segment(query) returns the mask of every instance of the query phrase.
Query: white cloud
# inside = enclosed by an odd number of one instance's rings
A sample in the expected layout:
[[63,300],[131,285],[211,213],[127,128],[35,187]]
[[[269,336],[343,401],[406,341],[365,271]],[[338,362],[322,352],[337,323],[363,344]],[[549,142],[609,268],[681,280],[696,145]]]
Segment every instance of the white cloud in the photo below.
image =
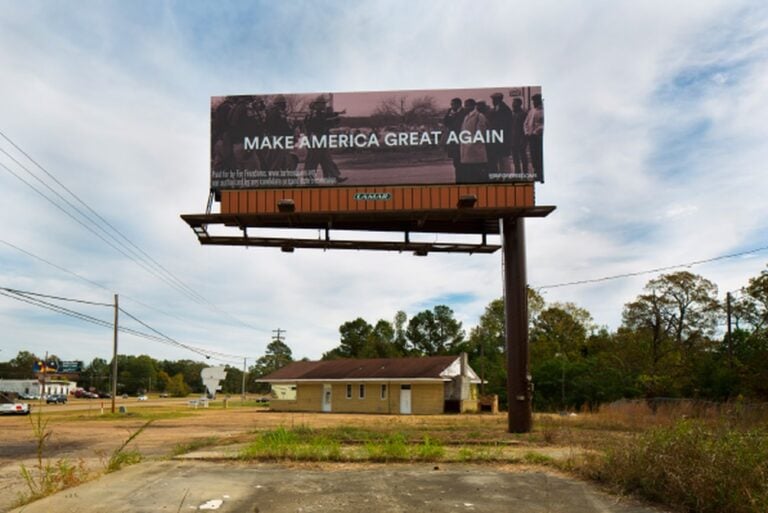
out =
[[[572,3],[370,2],[344,6],[285,3],[231,16],[243,26],[217,26],[228,14],[205,12],[219,7],[129,7],[116,2],[79,10],[52,11],[46,1],[11,5],[0,25],[0,62],[5,74],[0,86],[2,130],[163,265],[215,305],[257,329],[246,328],[208,304],[196,304],[147,273],[71,221],[1,169],[3,238],[124,295],[124,307],[176,339],[230,353],[259,356],[276,327],[288,330],[288,341],[297,356],[317,357],[338,343],[338,325],[359,316],[369,320],[390,319],[399,308],[413,314],[431,299],[457,294],[470,299],[451,306],[469,330],[488,302],[502,294],[500,255],[433,255],[422,259],[403,254],[301,251],[286,256],[276,249],[201,248],[178,214],[203,211],[208,187],[208,96],[220,94],[271,91],[365,90],[542,84],[547,108],[546,183],[537,187],[537,202],[559,206],[548,219],[527,221],[529,282],[540,285],[613,275],[704,258],[763,243],[754,234],[766,234],[764,196],[766,151],[766,30],[759,4],[712,2]],[[109,357],[108,335],[96,328],[27,322],[26,309],[7,298],[0,298],[3,353],[25,348],[44,353],[51,346],[66,348],[69,358]],[[112,295],[0,245],[0,284],[77,297],[110,299]],[[550,301],[574,301],[588,308],[599,324],[617,325],[623,304],[638,294],[650,275],[632,279],[547,290]],[[764,257],[693,268],[726,288],[738,287],[764,267]],[[176,357],[195,356],[126,336],[126,350]],[[672,137],[697,124],[706,128],[671,147]],[[174,315],[169,316],[130,301],[130,297]]]

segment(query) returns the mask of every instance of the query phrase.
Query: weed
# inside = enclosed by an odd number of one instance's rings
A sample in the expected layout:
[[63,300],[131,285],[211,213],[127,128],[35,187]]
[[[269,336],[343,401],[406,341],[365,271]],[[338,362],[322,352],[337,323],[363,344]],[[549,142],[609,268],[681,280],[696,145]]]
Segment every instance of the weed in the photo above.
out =
[[424,461],[434,461],[442,459],[445,453],[445,449],[440,442],[426,435],[424,438],[423,444],[415,447],[415,455],[416,459]]
[[503,456],[502,451],[498,446],[473,446],[471,447],[461,447],[458,452],[457,456],[460,461],[465,462],[489,462],[501,460]]
[[604,457],[593,457],[585,461],[581,469],[589,477],[619,486],[623,489],[683,510],[699,513],[712,513],[726,511],[730,513],[754,513],[768,511],[768,431],[738,431],[723,425],[712,428],[702,421],[682,420],[671,426],[652,429],[608,451]]
[[405,461],[410,459],[410,452],[404,435],[400,433],[390,435],[381,441],[369,441],[364,446],[364,450],[368,460],[381,462],[396,461]]
[[526,452],[523,456],[523,462],[531,464],[545,465],[552,464],[555,460],[551,457],[537,452],[532,451]]
[[24,464],[20,465],[20,473],[29,491],[28,495],[20,494],[16,502],[16,507],[49,495],[63,489],[75,486],[88,479],[89,474],[82,459],[75,464],[64,458],[52,462],[44,458],[47,444],[53,432],[48,426],[49,420],[42,417],[42,408],[40,408],[35,416],[30,416],[30,421],[36,445],[36,464],[31,468],[27,468]]
[[212,436],[210,437],[202,438],[189,441],[190,442],[176,444],[171,451],[171,456],[178,456],[192,452],[202,448],[212,446],[219,442],[219,438]]
[[142,456],[140,452],[136,450],[126,450],[126,447],[148,427],[154,420],[147,420],[140,428],[135,431],[117,448],[113,452],[106,466],[105,473],[110,473],[119,470],[124,466],[138,463],[142,460]]
[[341,449],[339,443],[326,437],[313,435],[311,430],[299,428],[298,432],[281,427],[275,430],[264,432],[252,443],[240,452],[240,457],[244,459],[264,459],[310,461],[338,461],[342,459]]

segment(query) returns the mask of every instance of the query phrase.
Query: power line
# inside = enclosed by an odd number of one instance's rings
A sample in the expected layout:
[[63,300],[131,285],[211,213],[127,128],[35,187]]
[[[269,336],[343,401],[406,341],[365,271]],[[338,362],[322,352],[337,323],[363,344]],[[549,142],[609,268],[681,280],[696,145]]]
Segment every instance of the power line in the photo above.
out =
[[[61,199],[72,209],[132,254],[129,255],[73,216],[54,201],[18,175],[5,165],[1,164],[7,171],[54,205],[71,218],[96,235],[106,243],[141,267],[195,302],[207,304],[219,312],[245,327],[258,330],[255,326],[246,323],[214,304],[185,283],[133,242],[65,185],[4,133],[0,129],[0,136],[84,207],[105,225],[136,250],[135,251],[122,242],[102,226],[52,188],[4,149],[0,148],[0,151]],[[155,266],[147,264],[147,260]]]
[[652,269],[634,272],[625,273],[603,277],[539,286],[531,287],[537,290],[558,288],[562,287],[587,284],[603,282],[612,280],[637,276],[647,274],[651,274],[670,270],[684,267],[688,267],[746,255],[768,250],[768,246],[765,246],[741,252],[721,256],[668,266],[660,267]]
[[[114,328],[114,323],[80,312],[51,303],[38,298],[43,297],[57,300],[74,302],[112,308],[114,305],[106,303],[98,303],[89,301],[18,290],[4,287],[0,287],[0,295],[61,314],[105,328]],[[121,308],[119,310],[135,321],[155,333],[155,335],[124,327],[118,327],[119,332],[185,349],[211,359],[212,355],[231,356],[229,360],[219,357],[214,358],[220,361],[228,361],[236,364],[244,357],[235,355],[229,355],[215,351],[209,351],[180,342],[168,336]]]
[[113,306],[109,304],[90,301],[64,297],[58,296],[49,295],[27,291],[3,287],[0,287],[0,290],[4,290],[13,294],[24,296],[34,296],[41,297],[63,301],[74,302],[91,305],[98,306],[104,306],[108,307]]
[[[65,209],[32,184],[16,173],[11,168],[0,162],[0,166],[8,172],[58,209],[67,216],[79,224],[88,231],[100,239],[115,250],[136,264],[144,268],[146,271],[170,285],[179,290],[178,286],[174,286],[167,278],[162,276],[155,270],[150,267],[143,261],[137,259],[119,247],[79,219],[70,212]],[[199,303],[203,300],[193,299]],[[0,152],[4,151],[0,149]]]
[[135,244],[92,208],[76,194],[66,186],[1,131],[0,135],[59,186],[83,206],[100,221],[141,254],[139,254],[122,242],[111,233],[46,183],[4,149],[0,148],[0,152],[4,154],[21,168],[64,202],[73,210],[132,254],[131,259],[135,261],[137,257],[143,262],[147,259],[172,279],[171,286],[178,287],[180,292],[190,295],[200,301],[205,299],[184,283]]
[[[79,274],[64,267],[58,265],[18,246],[4,240],[0,239],[0,243],[4,244],[28,256],[44,263],[56,269],[71,275],[89,284],[106,291],[112,292],[112,289],[104,285],[84,277]],[[181,317],[175,314],[167,312],[161,309],[146,303],[131,296],[122,293],[120,298],[124,298],[134,302],[150,310],[152,310],[167,316],[172,317],[185,322],[188,320]]]

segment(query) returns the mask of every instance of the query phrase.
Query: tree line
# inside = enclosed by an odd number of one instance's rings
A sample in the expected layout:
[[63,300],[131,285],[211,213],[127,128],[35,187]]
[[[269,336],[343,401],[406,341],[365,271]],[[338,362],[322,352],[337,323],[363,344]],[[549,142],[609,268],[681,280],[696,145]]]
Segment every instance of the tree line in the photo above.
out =
[[[540,411],[589,408],[623,398],[686,397],[720,401],[739,398],[768,401],[768,292],[768,269],[753,278],[728,301],[718,297],[717,285],[699,275],[686,271],[665,274],[648,281],[638,297],[623,306],[621,326],[614,330],[596,325],[589,311],[572,303],[547,303],[537,291],[528,290],[530,365],[534,386],[534,408]],[[448,305],[438,305],[409,317],[401,310],[390,320],[380,319],[373,324],[360,317],[339,326],[339,345],[322,355],[323,359],[348,358],[380,358],[468,353],[471,367],[483,377],[482,394],[498,394],[502,405],[506,404],[506,368],[503,299],[491,300],[476,325],[467,332]],[[118,393],[164,392],[177,396],[205,392],[199,372],[211,363],[188,360],[156,360],[147,355],[118,355]],[[267,347],[265,353],[246,369],[245,384],[247,393],[267,393],[269,386],[255,381],[295,360],[287,343],[276,337]],[[97,357],[85,366],[78,380],[80,387],[109,392],[111,362]],[[23,350],[14,359],[0,364],[0,378],[34,378],[32,368],[39,357]],[[227,378],[221,385],[224,394],[239,394],[243,386],[243,368],[227,364]],[[731,331],[725,329],[730,319]]]
[[[178,360],[157,360],[148,355],[126,355],[118,354],[118,377],[117,390],[118,394],[138,395],[149,392],[166,393],[175,397],[185,397],[190,394],[202,394],[206,392],[201,377],[202,369],[217,364],[186,359]],[[273,340],[267,347],[265,354],[254,362],[246,371],[246,393],[262,393],[268,391],[268,386],[254,382],[257,378],[278,369],[293,360],[290,348],[281,340]],[[73,379],[79,387],[98,392],[111,392],[111,370],[112,362],[101,358],[94,358],[91,362],[87,363],[77,377]],[[28,351],[20,351],[16,357],[7,362],[0,362],[0,379],[35,379],[34,364],[42,358]],[[243,379],[243,368],[232,365],[226,365],[227,373],[226,378],[222,384],[222,394],[241,394]],[[50,355],[47,361],[61,361],[56,355]],[[55,379],[56,375],[52,374],[47,379]]]
[[[623,307],[621,325],[614,331],[596,325],[589,311],[572,303],[546,303],[535,290],[528,290],[529,318],[530,366],[534,387],[534,407],[539,410],[556,410],[588,408],[623,398],[685,397],[720,401],[739,398],[768,401],[768,290],[768,270],[750,280],[731,300],[719,299],[716,285],[702,276],[686,271],[665,274],[650,280],[639,295]],[[323,355],[324,359],[355,357],[361,358],[434,355],[468,353],[471,365],[484,379],[483,394],[498,394],[501,404],[506,404],[506,368],[503,300],[499,298],[488,304],[477,325],[467,333],[448,306],[439,305],[408,318],[404,312],[398,312],[393,321],[379,320],[373,325],[360,317],[340,325],[340,345]],[[725,327],[730,319],[730,335]]]

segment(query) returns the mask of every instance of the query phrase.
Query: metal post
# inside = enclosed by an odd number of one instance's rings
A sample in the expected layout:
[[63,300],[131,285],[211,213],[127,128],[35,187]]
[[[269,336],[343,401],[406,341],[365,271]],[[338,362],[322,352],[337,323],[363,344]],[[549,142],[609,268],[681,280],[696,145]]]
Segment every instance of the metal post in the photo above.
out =
[[566,412],[565,389],[565,354],[563,353],[559,356],[561,356],[561,410],[564,414]]
[[727,340],[728,348],[729,366],[732,370],[733,366],[733,353],[732,330],[732,297],[730,292],[727,292],[726,299],[727,321]]
[[530,432],[532,427],[531,388],[529,371],[528,336],[528,315],[524,218],[501,219],[502,230],[505,315],[505,332],[507,359],[508,423],[508,431],[512,433],[521,433]]
[[242,399],[241,399],[243,403],[245,402],[246,392],[246,362],[247,358],[245,356],[243,359],[244,363],[243,364],[242,389]]
[[118,296],[116,293],[114,296],[114,322],[113,345],[112,379],[111,404],[111,413],[115,413],[116,409],[115,406],[117,390],[117,380],[118,364],[117,360],[118,346],[118,313],[119,309]]

